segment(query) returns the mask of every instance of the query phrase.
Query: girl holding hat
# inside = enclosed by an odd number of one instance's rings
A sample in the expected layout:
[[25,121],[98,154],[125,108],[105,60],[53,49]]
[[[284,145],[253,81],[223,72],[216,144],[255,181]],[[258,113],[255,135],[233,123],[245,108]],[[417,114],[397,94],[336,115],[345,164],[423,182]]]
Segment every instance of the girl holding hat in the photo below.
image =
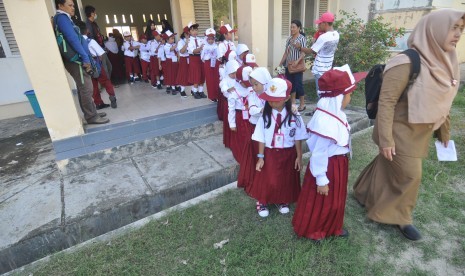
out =
[[373,140],[378,145],[380,153],[361,173],[354,185],[354,194],[359,203],[366,208],[368,218],[379,223],[396,225],[407,239],[418,240],[422,238],[420,231],[413,224],[412,212],[415,206],[422,177],[422,159],[427,157],[430,143],[433,133],[446,148],[450,138],[450,108],[459,88],[460,71],[456,48],[464,30],[465,12],[451,9],[440,9],[422,17],[408,38],[407,45],[419,53],[421,61],[421,68],[417,78],[407,91],[411,66],[409,58],[405,55],[396,55],[386,65],[378,105],[378,111],[373,131]]
[[319,80],[319,89],[320,96],[315,113],[307,126],[309,133],[309,138],[307,142],[309,149],[312,153],[308,167],[305,173],[304,181],[292,222],[296,235],[315,240],[321,240],[330,236],[338,236],[347,237],[348,233],[343,227],[344,214],[347,191],[348,169],[348,155],[350,151],[350,128],[346,115],[343,110],[350,101],[350,94],[356,89],[356,83],[366,76],[366,72],[353,75],[348,64],[338,68],[334,68],[324,73]]
[[177,94],[176,84],[176,80],[178,68],[178,61],[176,49],[175,37],[176,33],[172,33],[171,31],[167,31],[165,34],[167,37],[167,41],[164,46],[165,57],[166,57],[164,72],[165,74],[165,84],[167,87],[166,91],[169,95],[170,91],[173,96]]
[[215,37],[216,33],[214,29],[210,28],[206,30],[206,42],[201,52],[201,59],[204,63],[204,67],[208,97],[212,102],[217,102],[219,95],[219,62],[217,61],[218,53],[218,47],[215,41]]
[[291,83],[286,80],[274,78],[268,84],[265,92],[258,97],[266,101],[262,117],[260,117],[256,125],[252,138],[259,143],[259,147],[257,156],[258,160],[256,164],[256,171],[249,194],[257,200],[257,211],[260,217],[266,217],[269,215],[268,204],[277,204],[280,213],[285,214],[289,212],[289,204],[296,201],[300,192],[300,171],[302,164],[302,146],[301,141],[307,139],[307,134],[305,125],[300,115],[292,112],[291,101],[289,101],[292,87]]
[[[260,67],[253,70],[249,76],[249,81],[253,90],[248,96],[248,105],[250,129],[251,134],[254,132],[256,124],[262,115],[265,104],[265,100],[259,98],[259,95],[263,93],[267,84],[272,79],[270,74],[267,69],[263,67]],[[250,135],[247,139],[244,148],[242,158],[240,162],[240,166],[237,183],[238,187],[243,187],[247,193],[250,189],[255,173],[255,165],[259,159],[255,156],[258,154],[258,142],[252,140]]]
[[179,54],[179,63],[176,82],[180,87],[180,93],[183,98],[187,98],[185,90],[186,86],[188,86],[191,84],[188,82],[189,68],[189,59],[188,46],[190,34],[189,33],[189,27],[187,26],[183,28],[183,32],[180,37],[180,39],[177,45],[177,51]]
[[138,61],[137,53],[137,49],[139,49],[140,43],[133,40],[131,33],[129,31],[125,31],[123,34],[125,40],[123,44],[122,49],[124,52],[125,59],[126,75],[130,84],[139,79],[140,69],[140,65]]
[[191,21],[188,25],[190,34],[189,45],[188,43],[189,61],[189,75],[188,80],[193,86],[191,92],[192,96],[196,99],[207,98],[203,91],[203,86],[205,82],[205,74],[203,65],[200,57],[201,53],[204,43],[203,39],[197,37],[199,24],[193,24]]
[[[236,81],[235,78],[236,72],[240,65],[235,60],[231,60],[226,63],[225,70],[225,75],[220,83],[220,88],[226,103],[228,98],[235,88]],[[229,111],[226,105],[224,109],[223,132],[223,142],[226,148],[230,148],[231,144],[231,131],[228,118]]]

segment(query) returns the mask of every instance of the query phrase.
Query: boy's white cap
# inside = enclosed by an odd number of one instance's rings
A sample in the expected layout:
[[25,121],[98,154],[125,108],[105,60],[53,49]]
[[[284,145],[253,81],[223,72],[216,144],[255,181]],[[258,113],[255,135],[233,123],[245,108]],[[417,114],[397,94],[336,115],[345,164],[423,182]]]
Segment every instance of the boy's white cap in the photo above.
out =
[[169,38],[177,34],[178,33],[173,33],[169,30],[168,29],[165,33],[168,38]]
[[248,66],[247,66],[243,68],[242,73],[242,81],[249,81],[249,77],[253,70],[252,67]]
[[235,60],[231,60],[226,63],[226,74],[228,74],[228,75],[237,71],[238,68],[240,67],[238,62]]
[[189,29],[194,26],[194,27],[198,27],[200,25],[196,23],[193,23],[191,20],[187,25],[187,26]]
[[279,78],[273,78],[268,84],[267,88],[265,89],[264,93],[260,94],[259,98],[267,101],[271,101],[271,102],[284,100],[290,95],[290,91],[292,88],[292,84],[287,80],[286,80]]
[[131,35],[130,31],[124,31],[123,34],[124,37],[131,36]]
[[249,49],[247,45],[245,44],[238,44],[236,48],[236,51],[237,55],[241,55],[243,53],[247,51],[249,51]]
[[254,79],[263,85],[264,85],[270,82],[272,78],[271,75],[268,70],[264,67],[258,67],[251,72],[250,77]]
[[228,61],[235,60],[237,56],[237,53],[234,51],[230,51],[229,55],[228,56]]
[[214,37],[216,34],[215,30],[212,28],[208,28],[207,30],[206,28],[205,35],[207,36]]

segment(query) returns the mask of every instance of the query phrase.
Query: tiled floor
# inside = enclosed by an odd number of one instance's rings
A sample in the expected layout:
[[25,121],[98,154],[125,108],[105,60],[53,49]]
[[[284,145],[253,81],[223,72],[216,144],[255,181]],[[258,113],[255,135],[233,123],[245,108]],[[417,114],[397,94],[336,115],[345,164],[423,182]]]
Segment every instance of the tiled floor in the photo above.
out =
[[[118,107],[116,109],[108,108],[98,110],[98,112],[106,112],[111,124],[121,123],[170,112],[177,111],[202,106],[216,104],[207,99],[195,99],[190,96],[187,98],[182,98],[179,94],[175,95],[167,94],[164,89],[160,90],[151,87],[150,83],[140,82],[133,84],[122,84],[115,89]],[[101,93],[103,101],[109,104],[108,94],[102,88]],[[101,125],[87,125],[85,129],[90,129],[103,126]],[[187,94],[190,95],[190,90],[186,89]]]

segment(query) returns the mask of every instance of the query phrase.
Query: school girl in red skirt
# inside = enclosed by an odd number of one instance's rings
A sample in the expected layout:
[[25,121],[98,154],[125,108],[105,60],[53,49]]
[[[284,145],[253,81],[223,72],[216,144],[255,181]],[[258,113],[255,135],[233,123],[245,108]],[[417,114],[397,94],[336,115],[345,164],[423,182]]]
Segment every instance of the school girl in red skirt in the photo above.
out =
[[190,38],[189,31],[189,27],[187,26],[183,28],[183,32],[180,37],[180,39],[177,45],[177,51],[179,55],[179,65],[178,69],[176,82],[179,87],[179,91],[182,98],[187,98],[185,90],[186,86],[190,85],[188,81],[189,69],[189,55],[188,50],[189,36]]
[[314,240],[320,240],[332,236],[348,237],[348,231],[343,228],[343,223],[347,190],[350,143],[350,128],[346,115],[343,110],[350,101],[350,95],[356,87],[356,83],[364,77],[367,73],[360,73],[352,74],[348,65],[336,67],[324,73],[318,81],[320,97],[315,113],[307,126],[310,133],[307,143],[312,154],[305,175],[302,191],[299,197],[292,222],[294,230],[298,236],[304,237]]
[[[253,92],[249,94],[248,99],[249,122],[250,124],[251,133],[253,133],[257,122],[262,115],[264,106],[266,101],[259,98],[259,95],[263,93],[267,84],[272,79],[270,74],[267,69],[263,67],[260,67],[253,70],[249,77],[249,81],[253,87]],[[247,139],[244,149],[244,153],[240,162],[240,166],[237,183],[238,187],[244,188],[247,193],[249,193],[255,174],[255,166],[258,160],[257,156],[258,152],[258,142],[252,140],[251,135]]]
[[192,96],[196,99],[207,98],[203,91],[203,86],[205,82],[205,76],[203,64],[200,57],[204,42],[204,40],[198,37],[198,24],[193,24],[191,21],[188,25],[190,34],[189,45],[188,43],[189,61],[189,74],[188,81],[193,85],[191,92]]
[[292,88],[291,83],[285,80],[274,78],[269,83],[264,93],[258,97],[266,101],[262,116],[258,121],[252,139],[259,143],[259,147],[257,156],[258,160],[256,164],[256,171],[249,195],[257,200],[256,209],[260,217],[267,217],[269,214],[268,204],[276,204],[280,213],[286,215],[289,211],[289,204],[297,201],[300,191],[300,172],[302,165],[302,140],[307,140],[307,134],[305,125],[300,115],[292,112],[290,97],[290,92]]
[[166,31],[167,41],[164,46],[165,57],[166,57],[164,72],[165,74],[165,84],[167,87],[166,91],[169,95],[170,91],[173,96],[177,94],[176,84],[176,80],[178,69],[178,55],[177,57],[175,38],[176,33],[172,33],[170,30]]
[[[163,85],[165,80],[164,77],[165,73],[164,73],[166,65],[166,57],[164,47],[165,44],[168,39],[168,36],[164,32],[161,36],[160,46],[157,54],[159,63],[161,77],[160,75],[160,81],[161,85]],[[167,86],[167,90],[171,90],[171,86]]]
[[208,98],[213,102],[217,102],[219,95],[219,66],[220,64],[217,59],[218,55],[218,47],[215,40],[216,33],[214,29],[210,28],[206,30],[206,42],[201,52],[201,60],[203,61],[205,74]]
[[[227,24],[220,27],[219,33],[220,33],[218,45],[218,51],[217,58],[220,64],[219,69],[219,73],[220,81],[222,80],[224,73],[224,69],[226,62],[230,60],[229,57],[231,52],[235,53],[236,47],[232,40],[234,34],[237,30],[231,28],[230,24]],[[219,120],[224,121],[222,120],[227,118],[224,115],[227,110],[227,102],[226,98],[219,94],[218,98],[217,113]]]
[[155,38],[154,39],[150,41],[150,71],[151,81],[152,87],[161,90],[162,86],[160,81],[161,71],[161,67],[160,62],[158,57],[158,53],[160,48],[163,48],[162,39],[158,31],[154,30],[153,30],[151,35]]
[[[239,64],[234,60],[227,62],[225,67],[224,76],[220,84],[221,91],[227,104],[227,99],[232,92],[234,91],[236,83],[236,79],[235,78],[237,69],[239,68]],[[224,110],[228,113],[224,114],[223,127],[223,143],[225,147],[230,148],[231,144],[231,131],[229,123],[228,116],[229,112],[227,106]]]
[[143,81],[147,83],[149,82],[149,78],[150,58],[150,51],[151,47],[150,43],[148,43],[146,34],[142,34],[139,39],[140,47],[139,45],[140,55],[140,59],[142,72],[141,76]]
[[122,48],[124,52],[125,63],[126,71],[126,76],[130,84],[132,84],[139,79],[140,70],[140,66],[139,59],[137,55],[137,51],[140,47],[140,43],[133,40],[131,33],[129,31],[125,31],[123,34],[125,42],[123,43]]

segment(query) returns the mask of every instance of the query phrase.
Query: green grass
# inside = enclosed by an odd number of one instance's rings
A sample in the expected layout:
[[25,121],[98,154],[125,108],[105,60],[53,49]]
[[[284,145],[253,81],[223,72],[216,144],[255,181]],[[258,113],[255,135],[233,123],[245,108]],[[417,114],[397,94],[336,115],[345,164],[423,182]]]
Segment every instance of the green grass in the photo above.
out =
[[[254,209],[254,201],[239,190],[231,190],[208,202],[204,202],[182,211],[176,211],[135,231],[106,243],[96,244],[70,254],[59,253],[48,262],[32,271],[34,275],[91,275],[106,274],[129,275],[346,275],[452,275],[465,273],[465,181],[463,177],[465,166],[465,123],[464,119],[465,101],[463,88],[454,104],[452,112],[452,139],[456,141],[459,158],[459,162],[437,162],[432,144],[429,158],[423,162],[423,180],[413,219],[425,238],[419,242],[411,242],[403,238],[395,227],[371,222],[366,219],[364,209],[359,206],[351,195],[353,183],[360,172],[376,155],[377,150],[371,139],[371,131],[353,138],[354,158],[350,164],[349,187],[345,220],[345,225],[352,235],[347,239],[331,239],[318,244],[296,237],[291,226],[291,216],[279,215],[276,209],[271,209],[271,216],[260,220]],[[229,242],[220,249],[214,249],[213,244],[229,238]]]

